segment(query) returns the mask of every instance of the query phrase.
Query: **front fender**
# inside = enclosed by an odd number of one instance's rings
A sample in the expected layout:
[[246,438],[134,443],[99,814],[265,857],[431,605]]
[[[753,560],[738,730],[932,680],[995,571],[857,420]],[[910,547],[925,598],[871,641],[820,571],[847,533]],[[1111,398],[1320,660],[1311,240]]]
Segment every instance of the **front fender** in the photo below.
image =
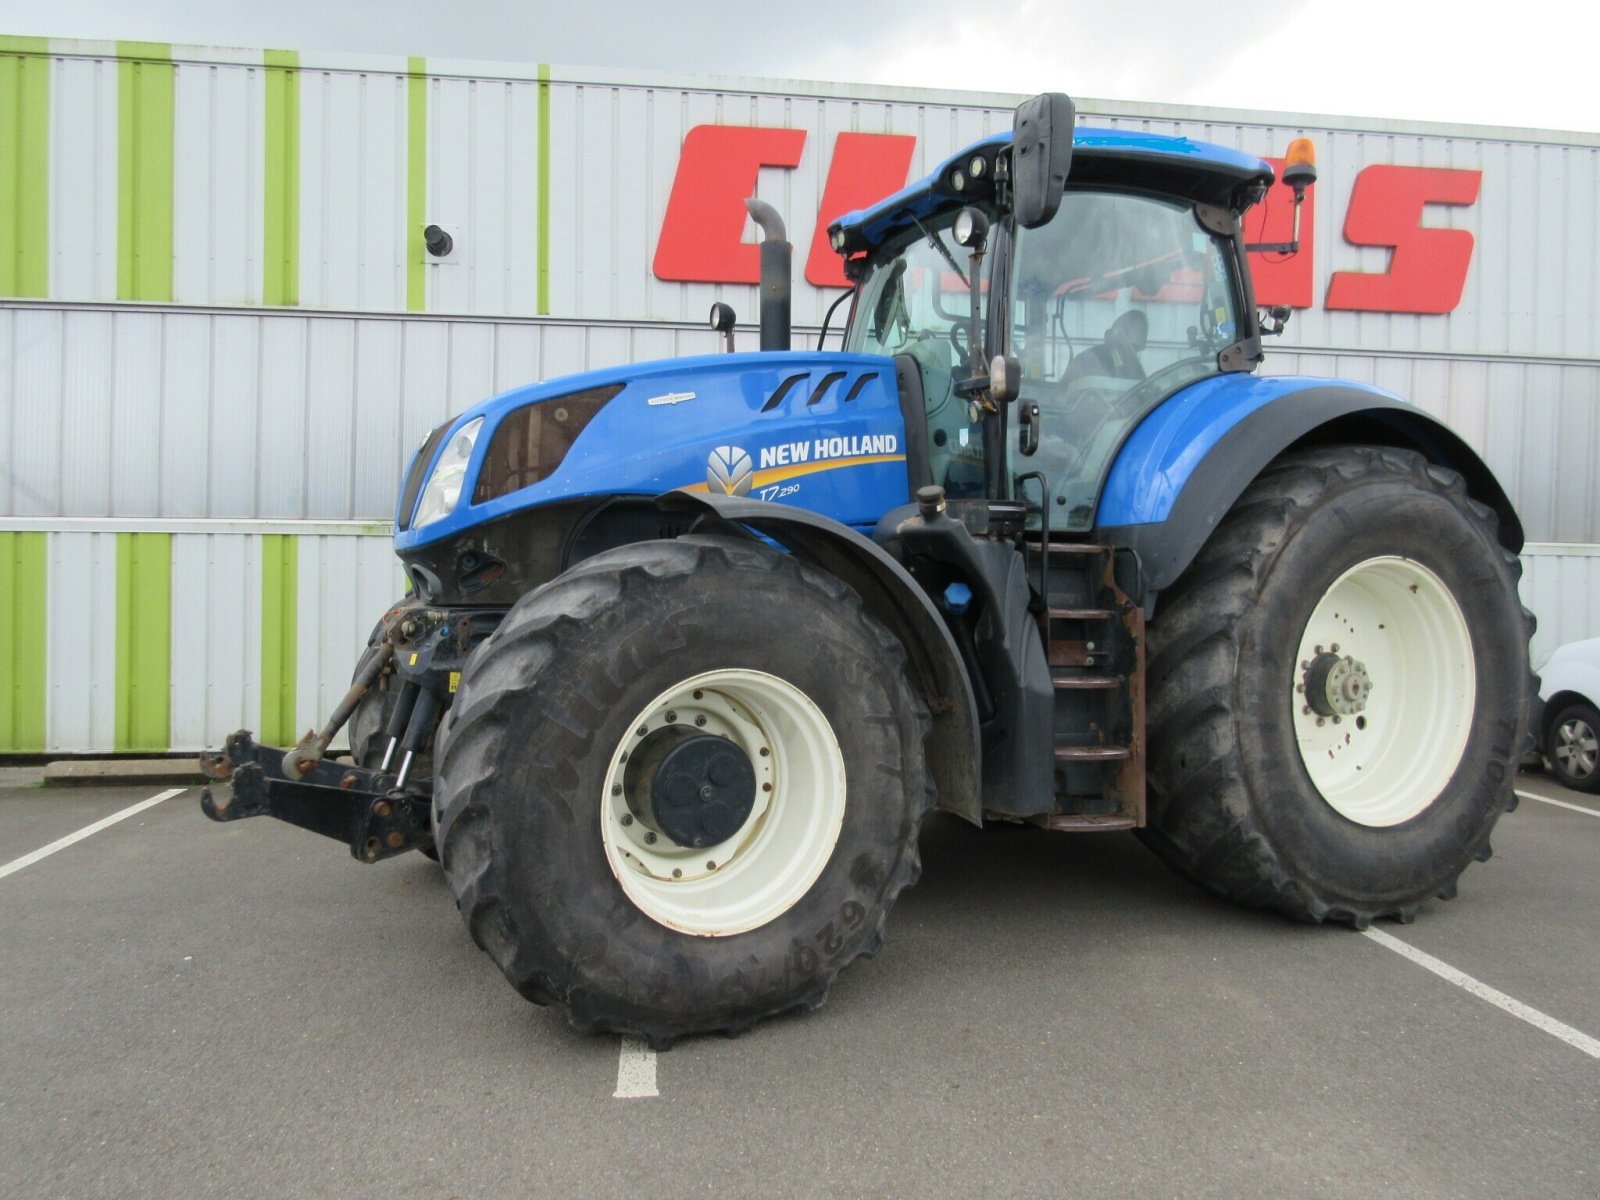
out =
[[1124,444],[1107,478],[1097,515],[1096,540],[1137,551],[1142,567],[1145,604],[1151,607],[1158,593],[1178,578],[1240,495],[1271,461],[1292,447],[1313,444],[1376,444],[1412,449],[1464,476],[1470,495],[1497,511],[1502,544],[1517,553],[1523,545],[1523,530],[1508,497],[1484,462],[1461,438],[1424,411],[1381,389],[1353,382],[1301,377],[1257,377],[1234,374],[1214,377],[1180,391],[1148,415]]
[[981,822],[981,759],[976,706],[971,686],[954,641],[931,600],[904,568],[874,542],[846,526],[817,514],[785,505],[742,498],[675,491],[657,497],[657,504],[667,512],[692,512],[752,531],[776,542],[797,557],[835,576],[860,595],[867,610],[903,644],[914,682],[929,707],[934,726],[926,747],[928,763],[938,790],[938,806],[977,824]]

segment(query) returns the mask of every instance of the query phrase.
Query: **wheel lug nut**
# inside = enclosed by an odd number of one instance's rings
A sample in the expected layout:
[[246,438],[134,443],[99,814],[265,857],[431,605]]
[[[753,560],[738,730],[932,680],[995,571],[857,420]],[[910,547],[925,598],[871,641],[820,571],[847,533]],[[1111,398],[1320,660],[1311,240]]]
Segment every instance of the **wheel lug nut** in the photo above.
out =
[[648,734],[648,726],[642,724],[636,731],[636,736],[642,738]]
[[762,791],[771,793],[772,789],[772,784],[769,782],[767,782],[762,784]]
[[699,700],[703,699],[704,692],[700,690],[695,690],[693,693],[693,697],[695,700]]
[[672,877],[676,879],[682,877],[682,869],[674,868],[672,872]]
[[769,747],[762,746],[759,752],[760,756],[765,757],[769,756],[770,752]]
[[1338,653],[1340,651],[1340,647],[1338,643],[1332,643],[1330,647],[1330,652],[1334,653]]
[[634,819],[631,814],[625,814],[620,818],[620,823],[624,826],[632,826]]
[[1326,723],[1325,719],[1319,716],[1316,721],[1316,725],[1319,727],[1323,727]]
[[623,790],[622,785],[618,784],[614,784],[611,789],[611,795],[616,796],[621,795]]
[[654,844],[657,840],[657,835],[653,832],[646,832],[644,841],[648,844]]
[[698,727],[703,727],[706,723],[706,717],[702,715],[695,718],[695,725]]
[[665,718],[668,724],[675,724],[677,721],[677,713],[674,711],[667,711]]
[[705,864],[708,870],[714,870],[718,867],[715,861],[709,861]]

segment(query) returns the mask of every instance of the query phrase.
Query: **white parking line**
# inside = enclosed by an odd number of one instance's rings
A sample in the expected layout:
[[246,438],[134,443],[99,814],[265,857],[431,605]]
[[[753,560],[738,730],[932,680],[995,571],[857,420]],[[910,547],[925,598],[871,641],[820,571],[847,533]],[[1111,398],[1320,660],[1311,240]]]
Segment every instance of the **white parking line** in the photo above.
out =
[[656,1073],[656,1054],[642,1040],[623,1036],[620,1044],[616,1091],[613,1098],[646,1098],[658,1096]]
[[10,875],[117,823],[184,792],[187,788],[173,788],[113,814],[26,855],[0,866],[0,878]]
[[1590,808],[1515,788],[1514,794],[1524,799],[1534,800],[1593,816],[1600,817],[1600,810]]
[[1451,983],[1573,1046],[1594,1058],[1600,1059],[1600,1040],[1583,1033],[1501,992],[1400,940],[1375,928],[1362,931],[1366,937],[1416,963]]

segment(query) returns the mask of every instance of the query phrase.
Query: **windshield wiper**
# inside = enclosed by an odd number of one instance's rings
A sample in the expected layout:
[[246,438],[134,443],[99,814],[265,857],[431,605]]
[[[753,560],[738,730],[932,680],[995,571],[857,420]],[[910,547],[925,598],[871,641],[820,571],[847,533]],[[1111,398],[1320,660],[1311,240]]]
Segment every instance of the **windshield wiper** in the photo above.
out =
[[970,283],[966,275],[946,246],[931,233],[915,215],[908,213],[912,221],[927,239],[930,245],[937,250],[951,268],[960,278],[963,284],[970,288]]

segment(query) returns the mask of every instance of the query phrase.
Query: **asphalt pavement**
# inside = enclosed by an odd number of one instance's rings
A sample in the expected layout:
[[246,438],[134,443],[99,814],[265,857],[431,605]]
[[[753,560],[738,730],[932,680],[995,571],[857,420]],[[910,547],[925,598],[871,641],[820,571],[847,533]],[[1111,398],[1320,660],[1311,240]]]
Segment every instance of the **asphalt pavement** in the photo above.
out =
[[1067,836],[934,819],[923,833],[924,878],[896,907],[882,954],[845,971],[821,1011],[764,1022],[744,1038],[691,1038],[659,1057],[614,1037],[585,1037],[516,996],[465,934],[437,867],[416,854],[368,868],[335,843],[264,819],[217,826],[199,815],[196,789],[173,794],[39,858],[39,851],[168,791],[159,787],[45,787],[15,768],[0,774],[0,1161],[7,1197],[484,1197],[689,1195],[748,1196],[1596,1197],[1600,1190],[1600,873],[1600,803],[1528,774],[1518,784],[1530,797],[1497,828],[1494,858],[1467,871],[1457,900],[1427,904],[1413,925],[1374,925],[1446,974],[1350,929],[1302,926],[1221,903],[1171,875],[1126,833]]

